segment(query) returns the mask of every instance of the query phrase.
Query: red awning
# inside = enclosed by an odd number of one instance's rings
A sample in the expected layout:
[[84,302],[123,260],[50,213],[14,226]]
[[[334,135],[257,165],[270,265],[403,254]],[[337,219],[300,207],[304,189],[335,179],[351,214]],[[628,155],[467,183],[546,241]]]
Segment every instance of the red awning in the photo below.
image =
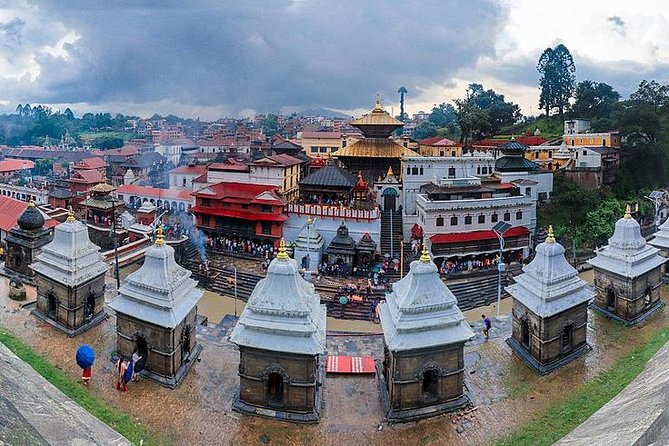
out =
[[213,208],[202,206],[196,206],[192,208],[192,212],[196,214],[234,218],[252,221],[268,221],[283,222],[287,220],[288,216],[281,214],[274,214],[242,210],[235,210],[219,208]]
[[[493,230],[484,230],[482,231],[477,231],[443,234],[437,234],[430,237],[431,242],[434,244],[448,244],[488,240],[496,240],[497,236]],[[522,226],[520,227],[514,227],[510,229],[504,234],[504,238],[507,239],[513,237],[529,236],[529,230]]]

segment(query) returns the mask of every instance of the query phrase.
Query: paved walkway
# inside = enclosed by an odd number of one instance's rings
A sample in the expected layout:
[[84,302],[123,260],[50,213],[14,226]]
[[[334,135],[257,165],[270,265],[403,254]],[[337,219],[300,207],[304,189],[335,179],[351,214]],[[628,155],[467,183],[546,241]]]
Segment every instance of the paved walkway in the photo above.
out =
[[17,445],[61,446],[68,445],[74,446],[93,445],[131,445],[129,441],[68,398],[10,351],[7,347],[0,343],[0,418],[0,444]]

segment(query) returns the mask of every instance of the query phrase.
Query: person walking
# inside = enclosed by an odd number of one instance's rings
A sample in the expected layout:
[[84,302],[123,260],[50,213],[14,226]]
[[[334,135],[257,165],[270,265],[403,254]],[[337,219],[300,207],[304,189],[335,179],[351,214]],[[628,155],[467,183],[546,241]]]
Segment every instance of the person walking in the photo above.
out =
[[87,367],[82,369],[82,381],[85,386],[88,386],[90,382],[92,375],[92,367]]
[[484,328],[483,333],[486,339],[489,339],[489,332],[492,326],[492,324],[491,319],[484,314],[482,314],[482,318],[484,323]]
[[127,392],[127,387],[126,383],[124,379],[128,365],[127,361],[120,356],[116,363],[117,377],[117,383],[116,387],[118,391]]

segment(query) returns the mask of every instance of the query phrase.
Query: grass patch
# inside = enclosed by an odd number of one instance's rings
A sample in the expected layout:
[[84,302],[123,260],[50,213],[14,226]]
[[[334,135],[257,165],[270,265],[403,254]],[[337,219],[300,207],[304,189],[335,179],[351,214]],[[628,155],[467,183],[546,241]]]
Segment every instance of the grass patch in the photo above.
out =
[[164,439],[159,438],[139,423],[134,421],[131,416],[114,408],[100,398],[94,396],[82,385],[70,377],[63,371],[53,365],[18,338],[9,332],[0,329],[0,342],[9,348],[14,354],[27,363],[44,378],[66,395],[94,416],[123,435],[134,444],[153,445],[162,445],[166,444]]
[[560,401],[552,405],[541,415],[534,419],[511,435],[496,442],[496,446],[537,445],[551,445],[574,429],[615,396],[633,380],[644,368],[646,364],[669,339],[669,328],[665,328],[647,341],[616,361],[611,367],[583,385]]

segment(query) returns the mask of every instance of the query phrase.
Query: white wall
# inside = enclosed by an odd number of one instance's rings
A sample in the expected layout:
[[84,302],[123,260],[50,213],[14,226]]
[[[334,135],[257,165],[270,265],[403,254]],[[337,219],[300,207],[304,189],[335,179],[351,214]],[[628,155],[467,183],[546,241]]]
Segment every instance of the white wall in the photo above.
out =
[[[372,239],[376,242],[378,251],[380,244],[380,219],[368,221],[364,220],[357,221],[350,219],[344,220],[340,218],[334,219],[324,217],[322,218],[317,218],[314,223],[316,228],[320,233],[324,240],[324,249],[327,248],[332,240],[336,236],[336,232],[343,220],[349,231],[349,234],[357,244],[365,233],[369,233]],[[302,230],[306,225],[308,215],[303,215],[291,214],[288,220],[284,223],[283,230],[285,239],[292,243],[296,240]]]

